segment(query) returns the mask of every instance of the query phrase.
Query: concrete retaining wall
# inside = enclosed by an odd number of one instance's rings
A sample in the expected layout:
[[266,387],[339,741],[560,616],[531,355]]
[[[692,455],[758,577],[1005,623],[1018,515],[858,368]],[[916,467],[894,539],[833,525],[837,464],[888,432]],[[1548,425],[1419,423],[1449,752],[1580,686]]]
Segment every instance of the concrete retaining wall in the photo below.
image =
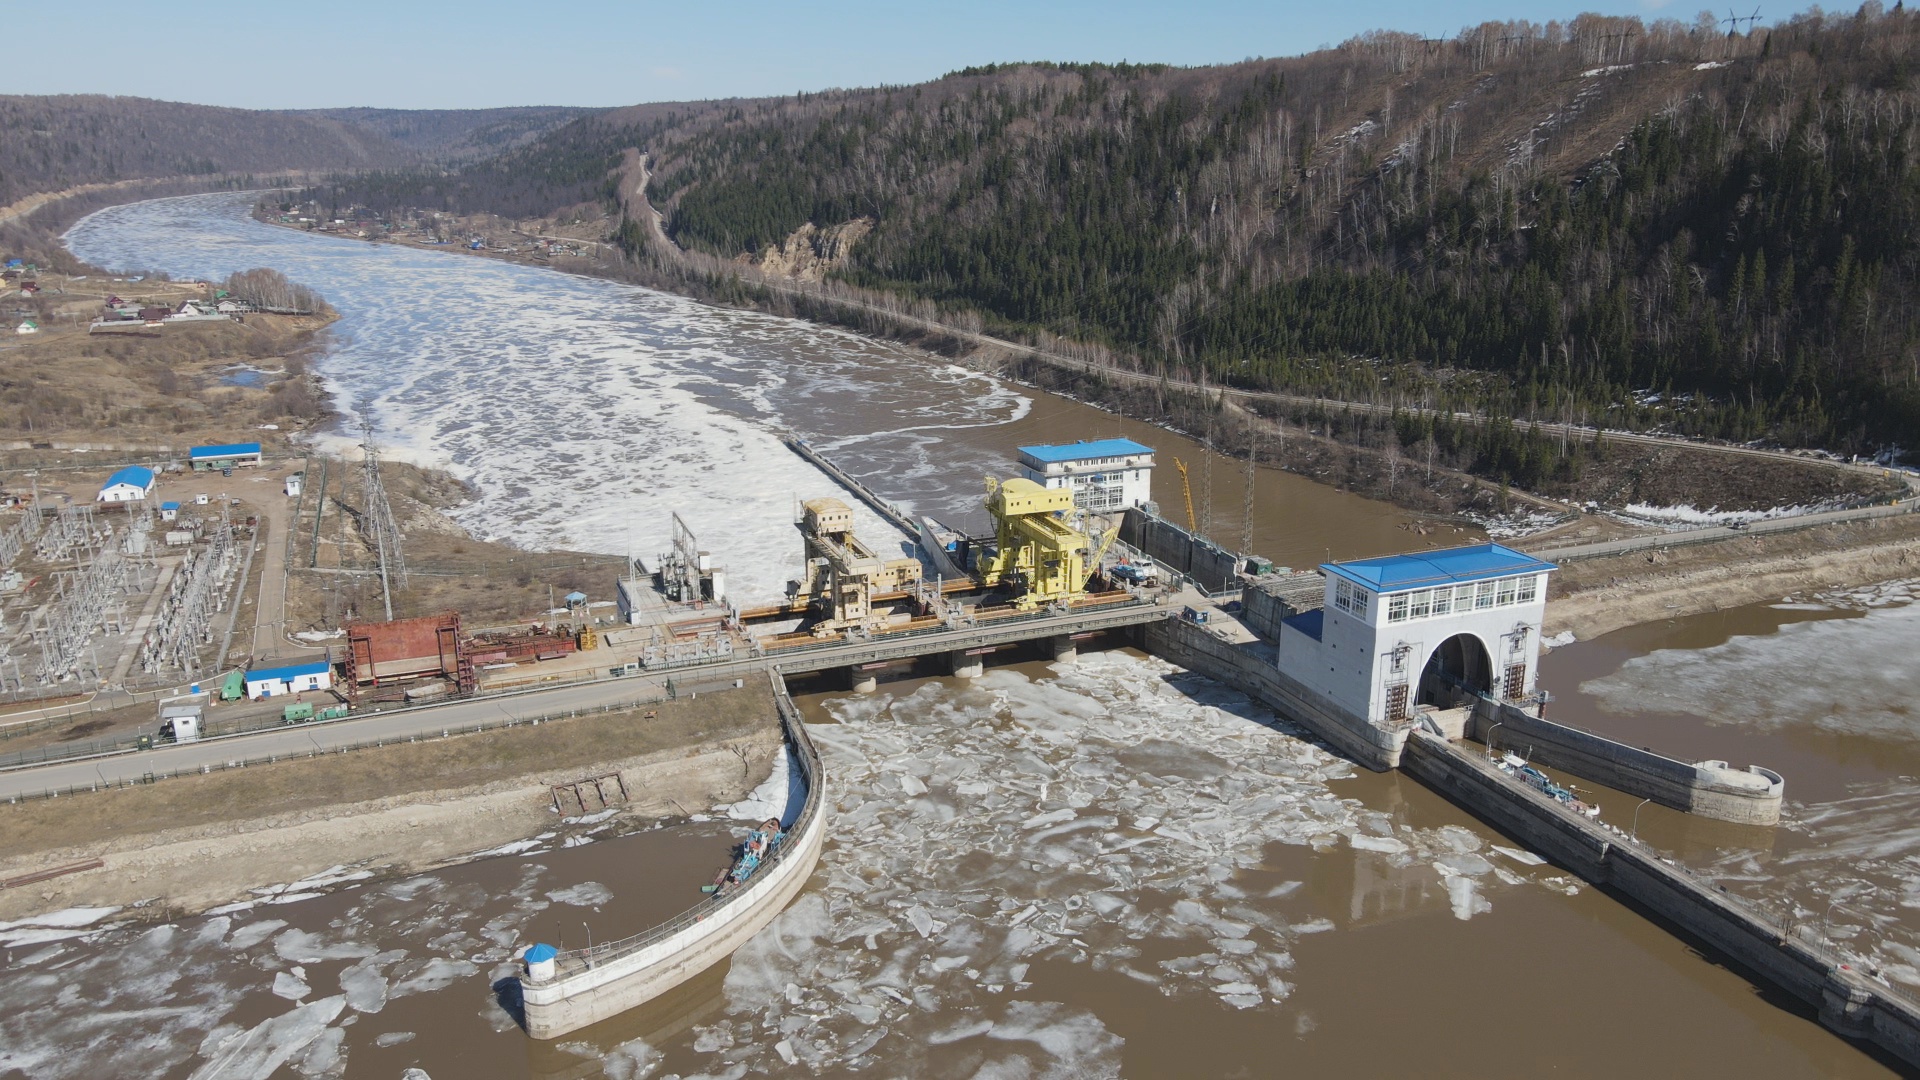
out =
[[1197,582],[1212,593],[1238,583],[1241,557],[1135,506],[1125,511],[1119,539],[1154,558],[1156,562]]
[[640,1006],[724,960],[777,916],[804,888],[817,863],[827,830],[823,770],[798,714],[775,675],[776,691],[788,747],[809,784],[806,802],[776,861],[760,870],[743,890],[721,903],[709,901],[694,911],[710,908],[678,930],[631,951],[622,951],[618,943],[600,948],[612,954],[595,956],[583,969],[562,968],[560,976],[540,983],[523,974],[521,984],[526,1031],[536,1039],[553,1039]]
[[1779,775],[1763,769],[1734,770],[1717,761],[1693,765],[1530,715],[1519,708],[1482,698],[1475,705],[1470,732],[1483,742],[1662,805],[1722,821],[1763,826],[1778,825],[1785,784]]
[[1910,1066],[1920,1067],[1920,1006],[1844,966],[1841,956],[1759,916],[1744,904],[1662,861],[1650,851],[1625,840],[1499,772],[1480,754],[1424,732],[1414,733],[1400,761],[1404,771],[1547,858],[1597,885],[1606,886],[1668,922],[1685,936],[1726,956],[1756,979],[1776,987],[1816,1010],[1822,1022],[1842,1035],[1874,1043]]
[[1332,746],[1337,752],[1373,770],[1384,771],[1398,766],[1408,730],[1388,731],[1345,713],[1301,683],[1279,671],[1273,664],[1271,646],[1262,643],[1239,647],[1212,634],[1206,626],[1172,619],[1146,626],[1143,639],[1146,650],[1189,669],[1240,689]]

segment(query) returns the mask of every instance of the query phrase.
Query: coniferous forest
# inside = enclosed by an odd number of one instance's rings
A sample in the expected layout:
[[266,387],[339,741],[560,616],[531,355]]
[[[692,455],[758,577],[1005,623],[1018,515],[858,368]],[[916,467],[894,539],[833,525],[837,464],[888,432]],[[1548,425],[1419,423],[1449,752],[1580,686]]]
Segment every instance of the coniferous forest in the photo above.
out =
[[[433,187],[439,204],[510,213],[619,194],[602,178],[629,145],[649,154],[651,199],[677,245],[726,259],[754,258],[801,229],[869,218],[874,227],[831,272],[834,279],[1012,335],[1050,335],[1102,347],[1138,367],[1240,385],[1854,452],[1913,445],[1920,426],[1920,157],[1920,15],[1871,3],[1850,15],[1807,14],[1734,33],[1705,15],[1696,23],[1587,16],[1563,24],[1489,23],[1440,41],[1381,31],[1302,57],[1201,68],[1023,63],[967,69],[927,84],[610,113],[583,119]],[[377,204],[419,197],[419,174],[393,173],[344,181],[345,195]]]

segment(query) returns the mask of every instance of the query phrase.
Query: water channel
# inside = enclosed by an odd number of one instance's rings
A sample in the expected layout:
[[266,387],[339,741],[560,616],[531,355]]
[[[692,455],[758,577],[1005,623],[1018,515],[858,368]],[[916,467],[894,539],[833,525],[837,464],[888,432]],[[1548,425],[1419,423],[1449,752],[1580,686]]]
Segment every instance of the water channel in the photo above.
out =
[[[1303,740],[1237,694],[1125,649],[1062,665],[1010,664],[976,681],[903,679],[866,698],[826,692],[803,699],[835,789],[835,831],[809,892],[730,964],[650,1006],[551,1046],[528,1044],[494,998],[517,944],[558,935],[566,945],[627,932],[686,902],[725,846],[717,822],[612,836],[605,823],[572,823],[524,850],[397,882],[299,886],[326,895],[150,927],[10,944],[0,991],[0,1076],[210,1075],[261,1075],[284,1050],[279,1076],[624,1077],[803,1073],[948,1076],[1263,1075],[1606,1076],[1744,1071],[1766,1076],[1875,1076],[1891,1071],[1603,894],[1538,861],[1414,782],[1363,772]],[[782,429],[803,432],[875,487],[960,524],[1018,443],[1129,434],[1208,472],[1191,441],[840,332],[491,260],[294,234],[247,220],[244,197],[206,196],[107,209],[74,227],[68,242],[92,263],[212,276],[264,264],[316,288],[344,313],[318,369],[343,403],[370,411],[386,441],[470,479],[480,494],[460,515],[470,528],[521,542],[614,551],[655,551],[672,508],[713,538],[747,589],[776,588],[797,561],[789,506],[827,486],[777,442]],[[1855,694],[1860,669],[1784,663],[1803,628],[1879,625],[1847,645],[1901,640],[1904,606],[1888,592],[1627,631],[1556,651],[1545,670],[1563,719],[1782,769],[1801,803],[1777,838],[1708,835],[1680,816],[1648,811],[1641,833],[1697,863],[1732,858],[1726,876],[1772,904],[1813,900],[1841,874],[1879,889],[1856,922],[1902,918],[1901,842],[1883,831],[1889,814],[1913,829],[1910,753],[1872,710],[1900,704],[1903,682],[1838,724],[1807,731],[1791,705],[1756,713],[1733,681],[1708,683],[1736,712],[1694,717],[1685,698],[1648,711],[1644,691],[1675,677],[1709,681],[1731,648],[1736,668]],[[1417,535],[1404,512],[1265,470],[1256,477],[1254,550],[1295,565],[1444,543],[1458,534]],[[1244,489],[1238,466],[1212,465],[1215,528],[1237,546]],[[1873,945],[1892,962],[1907,939],[1878,922]]]

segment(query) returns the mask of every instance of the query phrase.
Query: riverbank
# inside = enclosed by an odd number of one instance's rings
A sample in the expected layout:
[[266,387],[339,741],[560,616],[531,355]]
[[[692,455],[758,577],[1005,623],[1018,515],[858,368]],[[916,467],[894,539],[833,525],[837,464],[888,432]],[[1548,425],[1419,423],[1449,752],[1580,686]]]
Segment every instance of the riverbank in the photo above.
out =
[[[0,880],[99,858],[102,867],[0,891],[0,922],[76,907],[124,907],[146,920],[167,920],[255,897],[256,890],[344,867],[382,879],[473,859],[562,826],[564,818],[601,809],[589,784],[587,805],[554,810],[554,785],[619,772],[630,795],[604,823],[607,833],[691,815],[743,797],[768,776],[781,742],[771,690],[750,687],[611,713],[161,781],[155,784],[0,807]],[[604,831],[600,821],[577,824]]]
[[1772,537],[1748,537],[1725,542],[1569,562],[1552,576],[1545,631],[1549,637],[1569,631],[1584,641],[1629,626],[1732,608],[1825,589],[1920,576],[1920,515],[1909,514],[1890,518],[1841,523]]

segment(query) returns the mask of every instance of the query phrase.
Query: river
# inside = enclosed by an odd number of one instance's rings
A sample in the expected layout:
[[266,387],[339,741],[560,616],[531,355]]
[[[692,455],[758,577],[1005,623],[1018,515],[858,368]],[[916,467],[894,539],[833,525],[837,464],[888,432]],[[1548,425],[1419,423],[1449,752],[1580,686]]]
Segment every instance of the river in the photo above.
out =
[[[993,666],[983,680],[903,679],[865,698],[825,692],[803,699],[834,786],[834,833],[809,892],[727,966],[652,1005],[548,1047],[527,1042],[489,988],[512,973],[514,948],[540,937],[614,936],[680,903],[722,844],[711,822],[612,837],[583,821],[518,852],[396,882],[302,884],[320,896],[154,926],[12,945],[0,1000],[0,1076],[227,1075],[514,1077],[874,1073],[947,1077],[1347,1075],[1605,1076],[1746,1071],[1769,1076],[1876,1076],[1889,1070],[1604,895],[1539,862],[1416,783],[1356,770],[1234,693],[1152,658],[1116,649],[1065,664]],[[264,264],[316,288],[343,312],[317,368],[344,404],[369,411],[384,441],[471,480],[479,495],[460,515],[470,527],[525,544],[650,553],[664,540],[666,513],[679,508],[749,591],[777,588],[796,559],[790,503],[829,487],[777,442],[787,427],[812,437],[858,476],[920,510],[964,520],[987,474],[1007,475],[1012,445],[1128,433],[1190,463],[1217,530],[1238,547],[1245,488],[1237,465],[1207,462],[1192,442],[887,345],[807,324],[714,309],[644,290],[490,260],[295,234],[249,221],[243,198],[208,196],[113,207],[76,225],[68,242],[90,262],[206,276]],[[1426,546],[1402,511],[1265,470],[1255,478],[1254,550],[1293,565]],[[1560,650],[1550,686],[1571,702],[1660,650],[1600,641]]]

